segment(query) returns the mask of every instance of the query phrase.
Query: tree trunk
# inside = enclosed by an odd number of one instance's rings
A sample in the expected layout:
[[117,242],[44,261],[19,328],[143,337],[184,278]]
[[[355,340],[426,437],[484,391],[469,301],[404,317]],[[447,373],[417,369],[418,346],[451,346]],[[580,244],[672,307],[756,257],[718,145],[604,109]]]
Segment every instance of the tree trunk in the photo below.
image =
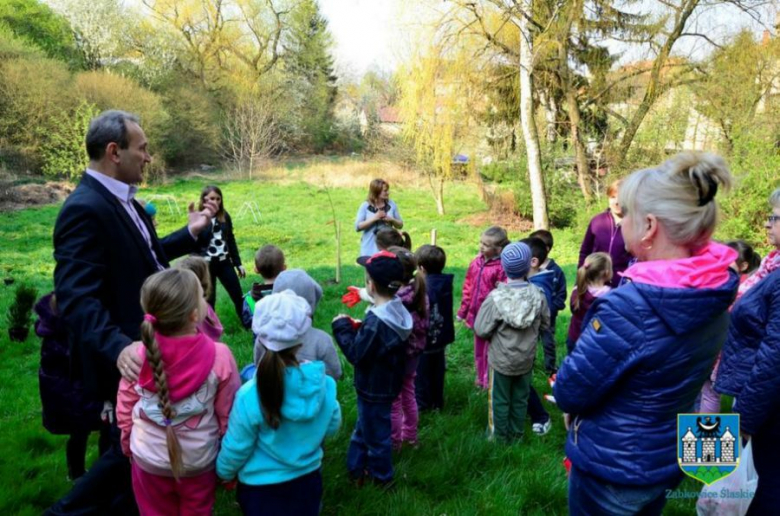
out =
[[440,216],[445,214],[444,199],[444,194],[443,190],[444,184],[444,178],[440,177],[438,181],[438,191],[435,192],[436,203],[437,207],[437,212]]
[[531,189],[533,213],[534,229],[545,229],[549,228],[545,190],[541,165],[541,155],[538,134],[534,114],[532,77],[533,63],[533,42],[529,19],[533,12],[533,0],[522,0],[521,4],[522,12],[517,23],[520,30],[520,97],[521,121],[526,147],[528,171]]
[[568,108],[568,112],[571,128],[571,142],[575,150],[577,174],[579,184],[584,198],[586,202],[590,202],[592,198],[589,180],[589,164],[585,146],[580,135],[581,121],[581,114],[575,92],[570,84],[568,85],[566,93]]
[[557,107],[554,96],[541,91],[539,94],[540,99],[540,103],[543,107],[545,113],[546,131],[546,140],[550,143],[555,143],[557,140],[557,132],[556,121]]
[[688,20],[698,5],[700,0],[684,0],[674,16],[674,24],[653,64],[645,93],[641,102],[626,128],[614,157],[614,168],[619,169],[623,164],[633,141],[645,117],[655,102],[666,90],[663,86],[662,70],[666,65],[674,45],[683,33]]
[[444,198],[444,188],[445,177],[440,173],[434,180],[434,175],[432,172],[429,176],[429,183],[433,194],[437,209],[437,213],[440,215],[445,215]]

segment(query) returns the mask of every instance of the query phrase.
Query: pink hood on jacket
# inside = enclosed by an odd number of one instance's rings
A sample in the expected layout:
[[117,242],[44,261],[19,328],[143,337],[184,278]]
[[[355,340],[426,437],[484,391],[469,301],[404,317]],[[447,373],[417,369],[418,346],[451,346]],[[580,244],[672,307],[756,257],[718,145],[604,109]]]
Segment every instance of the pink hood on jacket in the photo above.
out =
[[715,242],[711,242],[689,258],[674,260],[661,260],[642,262],[638,262],[625,271],[622,275],[636,282],[668,288],[716,288],[726,283],[729,278],[729,267],[738,258],[738,253],[729,247]]
[[495,289],[498,283],[505,283],[507,278],[500,261],[500,256],[486,261],[482,254],[478,254],[468,267],[463,287],[462,302],[456,315],[465,321],[468,327],[472,327],[482,304],[490,292]]
[[[209,337],[202,333],[191,335],[175,337],[168,337],[155,332],[155,337],[161,353],[168,384],[170,401],[174,403],[188,396],[199,389],[203,384],[214,366],[216,354],[216,345]],[[147,358],[142,366],[138,381],[141,387],[152,392],[157,392],[151,367]]]

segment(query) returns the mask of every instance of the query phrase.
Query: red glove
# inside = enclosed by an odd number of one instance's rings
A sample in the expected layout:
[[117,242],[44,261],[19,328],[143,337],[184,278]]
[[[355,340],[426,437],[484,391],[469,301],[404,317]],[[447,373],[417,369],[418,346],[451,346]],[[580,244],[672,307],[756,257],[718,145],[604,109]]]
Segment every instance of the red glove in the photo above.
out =
[[349,318],[351,324],[354,329],[357,330],[361,327],[362,323],[362,321],[351,318]]
[[348,292],[342,296],[342,303],[351,308],[358,304],[361,300],[359,292],[359,288],[354,286],[348,286]]
[[228,491],[232,491],[236,489],[237,485],[237,479],[233,479],[233,480],[227,482],[223,481],[222,484],[225,490]]
[[563,464],[566,471],[567,477],[569,476],[572,464],[569,458],[567,457],[565,457],[563,461]]

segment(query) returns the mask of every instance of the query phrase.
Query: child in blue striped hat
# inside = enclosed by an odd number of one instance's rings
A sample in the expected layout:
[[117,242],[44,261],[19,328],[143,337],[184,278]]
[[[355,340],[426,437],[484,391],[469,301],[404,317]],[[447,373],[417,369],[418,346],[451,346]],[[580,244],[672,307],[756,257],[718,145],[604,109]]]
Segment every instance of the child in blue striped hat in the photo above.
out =
[[537,343],[540,332],[548,328],[550,324],[550,314],[547,302],[543,293],[527,281],[532,259],[531,249],[527,244],[518,242],[506,246],[501,254],[501,264],[508,278],[507,283],[503,283],[490,293],[481,307],[474,324],[474,330],[479,337],[491,341],[488,349],[489,377],[489,432],[491,437],[496,436],[508,442],[519,440],[523,436]]

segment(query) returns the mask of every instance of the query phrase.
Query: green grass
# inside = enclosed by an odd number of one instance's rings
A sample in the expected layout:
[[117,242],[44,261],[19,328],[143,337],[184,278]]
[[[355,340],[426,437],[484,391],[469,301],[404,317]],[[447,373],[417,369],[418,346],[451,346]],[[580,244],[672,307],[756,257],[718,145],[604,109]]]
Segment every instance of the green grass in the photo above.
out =
[[[340,434],[326,443],[324,514],[565,514],[567,510],[567,481],[562,463],[565,435],[559,410],[550,407],[554,429],[544,437],[534,436],[528,424],[524,443],[508,446],[486,441],[487,396],[473,387],[473,340],[467,329],[459,328],[456,341],[447,350],[446,408],[439,413],[422,413],[420,420],[420,449],[405,449],[394,457],[398,485],[387,493],[370,486],[356,490],[346,478],[345,455],[356,414],[351,367],[343,360],[346,375],[338,384],[344,419]],[[360,308],[345,310],[339,300],[347,285],[362,283],[362,271],[353,263],[359,248],[359,235],[353,231],[353,217],[366,192],[364,188],[331,189],[330,193],[343,228],[343,276],[341,286],[329,284],[335,276],[335,243],[328,195],[305,183],[285,184],[241,181],[221,184],[228,209],[233,218],[242,259],[251,272],[254,250],[269,242],[283,248],[289,267],[303,267],[324,286],[325,295],[316,315],[315,326],[329,331],[332,317],[343,310],[359,316]],[[0,492],[0,514],[38,514],[71,488],[65,470],[65,437],[49,435],[41,425],[37,380],[39,342],[33,334],[23,343],[11,343],[4,329],[0,338]],[[456,275],[456,298],[459,294],[465,270],[477,251],[480,229],[460,222],[464,217],[485,209],[473,185],[457,184],[447,188],[448,215],[438,217],[428,191],[393,185],[393,197],[399,206],[415,245],[425,243],[432,228],[438,229],[438,242],[448,253],[448,270]],[[0,214],[1,276],[34,284],[42,294],[52,289],[53,262],[51,236],[59,205]],[[251,361],[252,338],[240,326],[224,291],[219,287],[217,310],[227,331],[224,340],[230,345],[240,366]],[[565,268],[571,286],[586,213],[579,227],[555,232],[556,244],[552,255]],[[143,190],[140,196],[159,194],[174,196],[182,208],[196,198],[204,182],[180,180],[171,185]],[[185,218],[169,213],[164,202],[158,202],[161,236],[182,225]],[[238,513],[233,493],[219,493],[216,514]],[[560,313],[557,332],[559,360],[565,355],[564,339],[569,320],[567,312]],[[667,514],[692,514],[694,501],[672,500],[667,506]],[[238,214],[245,201],[256,202],[262,214],[257,225],[248,213]],[[0,313],[5,313],[12,299],[13,286],[0,286]],[[541,395],[549,392],[541,366],[541,348],[534,383]],[[681,489],[700,490],[700,484],[688,479]],[[248,290],[252,276],[242,282]],[[510,233],[512,240],[524,236]],[[90,452],[95,457],[95,439]]]

